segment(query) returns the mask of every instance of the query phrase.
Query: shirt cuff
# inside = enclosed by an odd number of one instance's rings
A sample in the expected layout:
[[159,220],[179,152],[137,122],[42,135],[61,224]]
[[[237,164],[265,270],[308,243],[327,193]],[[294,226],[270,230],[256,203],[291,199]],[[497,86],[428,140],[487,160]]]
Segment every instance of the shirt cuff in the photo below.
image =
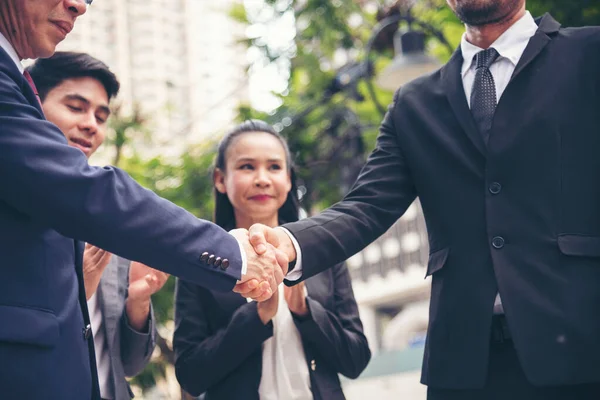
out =
[[239,240],[232,235],[236,240],[237,244],[238,243],[240,250],[241,257],[242,261],[241,276],[242,277],[246,274],[247,270],[247,261],[246,256],[243,245],[242,244]]
[[301,250],[299,244],[296,239],[287,229],[283,227],[278,227],[281,229],[287,234],[292,242],[295,249],[296,255],[296,261],[294,269],[287,274],[285,278],[291,282],[299,280],[302,276],[302,257]]

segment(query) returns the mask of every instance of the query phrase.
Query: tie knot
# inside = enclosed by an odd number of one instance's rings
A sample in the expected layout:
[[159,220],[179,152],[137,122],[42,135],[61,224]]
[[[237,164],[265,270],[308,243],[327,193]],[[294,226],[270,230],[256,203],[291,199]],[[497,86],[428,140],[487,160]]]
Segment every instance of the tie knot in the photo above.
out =
[[488,49],[481,51],[475,55],[476,67],[478,69],[482,67],[489,68],[494,61],[498,58],[499,54],[496,49],[492,48],[488,48]]

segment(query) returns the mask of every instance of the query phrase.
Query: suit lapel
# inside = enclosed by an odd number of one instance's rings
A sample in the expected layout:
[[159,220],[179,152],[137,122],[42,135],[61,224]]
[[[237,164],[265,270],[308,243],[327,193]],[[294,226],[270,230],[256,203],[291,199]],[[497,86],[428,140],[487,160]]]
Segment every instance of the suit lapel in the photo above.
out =
[[509,84],[535,59],[549,42],[551,41],[550,35],[559,31],[560,24],[550,16],[547,12],[542,18],[537,20],[539,27],[534,36],[530,40],[513,73]]
[[487,152],[487,150],[481,134],[480,134],[474,121],[468,105],[464,90],[461,73],[463,61],[462,53],[459,47],[445,66],[441,70],[443,86],[450,105],[462,128],[476,148],[485,156]]

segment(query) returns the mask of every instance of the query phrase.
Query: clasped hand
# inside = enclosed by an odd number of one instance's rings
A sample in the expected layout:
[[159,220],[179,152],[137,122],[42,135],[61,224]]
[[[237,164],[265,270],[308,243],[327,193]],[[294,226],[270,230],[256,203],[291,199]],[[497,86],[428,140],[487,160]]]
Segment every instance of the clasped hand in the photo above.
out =
[[277,235],[268,233],[259,235],[250,235],[248,231],[244,229],[236,229],[229,232],[243,245],[246,256],[247,270],[233,290],[245,297],[253,299],[260,302],[268,300],[276,291],[278,286],[283,280],[288,268],[289,260],[285,253],[278,249],[279,241]]
[[239,293],[243,296],[261,302],[269,299],[275,292],[287,273],[290,259],[295,257],[295,252],[290,251],[294,248],[286,234],[279,229],[274,229],[264,225],[256,224],[251,227],[249,231],[238,229],[229,232],[243,245],[246,256],[247,268],[246,273],[234,288],[234,292]]

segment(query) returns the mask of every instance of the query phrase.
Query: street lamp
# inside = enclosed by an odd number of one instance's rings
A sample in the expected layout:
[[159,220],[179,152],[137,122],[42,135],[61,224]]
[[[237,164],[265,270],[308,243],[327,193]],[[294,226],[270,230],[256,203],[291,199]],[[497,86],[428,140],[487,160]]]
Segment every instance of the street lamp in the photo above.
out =
[[[371,56],[374,42],[385,28],[403,21],[407,23],[408,28],[396,32],[394,36],[394,45],[395,55],[394,59],[376,78],[378,86],[388,90],[394,90],[418,77],[434,71],[440,67],[440,63],[434,58],[425,53],[425,43],[426,33],[438,39],[451,53],[455,50],[445,37],[442,32],[429,24],[414,18],[408,11],[406,15],[396,14],[382,19],[375,27],[366,47],[366,65],[371,65]],[[367,87],[375,105],[383,115],[387,111],[379,102],[372,84],[372,74],[367,74],[366,79]],[[414,30],[413,26],[418,26],[420,30]],[[371,67],[367,70],[372,71]]]
[[388,90],[395,90],[401,85],[421,76],[434,71],[440,67],[439,61],[431,56],[425,53],[425,34],[420,31],[405,30],[407,31],[397,31],[394,36],[394,48],[396,55],[391,63],[380,73],[376,79],[378,86]]

